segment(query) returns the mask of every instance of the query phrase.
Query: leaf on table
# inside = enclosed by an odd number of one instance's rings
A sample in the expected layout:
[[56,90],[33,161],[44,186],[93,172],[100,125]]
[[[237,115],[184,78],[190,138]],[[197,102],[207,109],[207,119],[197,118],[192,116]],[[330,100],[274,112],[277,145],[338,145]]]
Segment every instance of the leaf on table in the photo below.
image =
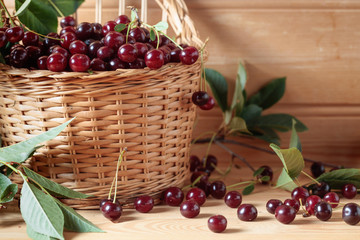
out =
[[54,193],[58,196],[60,196],[70,198],[77,198],[82,199],[90,197],[90,195],[87,195],[73,190],[63,186],[55,182],[50,180],[43,176],[35,172],[28,168],[24,167],[25,174],[30,178],[34,180],[47,190],[49,190],[53,193]]
[[226,80],[222,74],[217,71],[213,69],[206,68],[205,70],[206,80],[210,87],[212,91],[213,95],[215,99],[222,111],[223,112],[225,112],[228,108],[227,102],[228,90],[228,86]]
[[292,178],[289,175],[285,168],[283,168],[281,173],[278,178],[276,185],[276,188],[281,188],[288,191],[292,191],[294,188],[298,187],[294,182]]
[[329,172],[324,173],[315,180],[320,181],[318,182],[323,181],[329,184],[332,189],[341,189],[343,185],[350,183],[355,185],[358,188],[360,188],[360,169],[350,168],[346,168],[344,169],[340,169]]
[[20,203],[20,208],[22,216],[26,223],[28,225],[36,232],[56,238],[63,239],[64,217],[61,210],[54,200],[54,198],[44,193],[31,183],[24,181],[21,192]]
[[300,139],[298,135],[295,127],[296,123],[296,120],[294,119],[292,119],[292,130],[289,146],[289,148],[295,147],[296,148],[301,152],[302,152],[302,147]]
[[56,202],[60,208],[64,216],[64,227],[68,230],[78,232],[104,232],[104,231],[97,227],[92,223],[79,214],[73,209],[62,203],[58,200],[56,200]]
[[[32,0],[30,4],[27,6],[26,11],[23,11],[18,17],[22,23],[32,30],[38,33],[46,35],[51,32],[57,32],[58,19],[57,18],[57,13],[54,8],[48,5],[43,1],[39,0]],[[15,5],[16,11],[24,4],[25,0],[15,0]]]
[[250,184],[244,188],[242,192],[243,195],[248,195],[252,193],[255,188],[254,184]]
[[279,101],[283,96],[285,91],[285,87],[286,77],[281,78],[275,79],[271,81],[263,87],[255,94],[249,98],[248,103],[251,104],[255,104],[259,106],[264,109],[266,109],[270,107]]
[[28,236],[32,239],[39,240],[57,240],[57,238],[54,238],[40,233],[35,231],[31,226],[27,225],[26,228]]
[[270,144],[270,146],[280,159],[282,161],[284,168],[288,174],[290,178],[294,179],[295,178],[300,174],[303,169],[305,165],[303,157],[300,151],[296,148],[282,149],[278,146],[274,144]]
[[169,26],[167,22],[161,21],[154,25],[154,28],[158,31],[163,31],[167,29],[168,29]]
[[297,132],[301,132],[307,130],[307,127],[299,120],[292,116],[288,114],[279,113],[277,114],[270,114],[261,116],[258,118],[256,120],[253,124],[254,126],[263,128],[264,127],[268,128],[272,128],[279,131],[284,132],[288,131],[292,129],[292,122],[294,118],[296,122],[295,127],[295,128]]
[[[38,135],[27,140],[7,147],[1,148],[0,149],[0,160],[7,162],[14,162],[21,163],[28,159],[34,152],[37,148],[37,145],[41,143],[52,139],[56,137],[73,119],[70,120],[44,133]],[[2,165],[1,163],[0,166]]]
[[11,202],[15,196],[18,190],[18,185],[16,184],[10,184],[1,192],[0,199],[0,203],[4,203]]
[[236,114],[236,115],[240,115],[242,111],[245,101],[243,94],[243,90],[245,86],[246,82],[247,74],[246,76],[246,71],[242,63],[240,62],[239,64],[238,71],[235,83],[234,94],[233,92],[233,97],[230,109],[232,112],[235,108]]

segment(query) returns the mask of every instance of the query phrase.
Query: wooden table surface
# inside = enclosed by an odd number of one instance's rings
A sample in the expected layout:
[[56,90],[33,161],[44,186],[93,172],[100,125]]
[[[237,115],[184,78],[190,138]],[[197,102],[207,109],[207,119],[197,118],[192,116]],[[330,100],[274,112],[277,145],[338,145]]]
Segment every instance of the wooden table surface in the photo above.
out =
[[[280,240],[283,239],[291,240],[296,239],[351,239],[353,240],[360,239],[360,224],[351,226],[342,221],[341,214],[341,208],[334,210],[332,218],[328,221],[322,222],[313,216],[305,218],[299,213],[296,218],[291,224],[287,225],[282,224],[275,219],[274,216],[267,212],[265,206],[268,199],[275,198],[283,200],[290,197],[290,193],[285,191],[258,184],[253,193],[247,196],[243,196],[243,203],[249,203],[254,204],[258,211],[258,216],[256,220],[252,222],[246,222],[240,221],[237,217],[236,209],[233,209],[226,206],[223,200],[217,200],[210,197],[201,208],[200,215],[192,219],[185,219],[180,213],[178,207],[171,207],[163,205],[158,205],[149,213],[144,214],[139,213],[132,209],[125,209],[119,223],[113,223],[104,218],[100,212],[96,210],[85,210],[77,211],[83,216],[91,221],[107,233],[76,233],[66,232],[64,235],[67,240],[84,239],[88,240],[97,239],[127,239],[136,240],[155,239],[159,240],[180,239],[272,239]],[[6,209],[0,211],[0,239],[29,239],[26,233],[26,226],[21,217],[19,211]],[[210,231],[207,226],[207,221],[209,217],[218,214],[222,214],[227,218],[228,224],[227,229],[222,233],[217,234]],[[224,180],[229,184],[250,179],[250,173],[248,169],[242,168],[241,170],[233,169],[229,176]],[[360,196],[350,201],[359,203]],[[351,202],[342,198],[341,202]]]

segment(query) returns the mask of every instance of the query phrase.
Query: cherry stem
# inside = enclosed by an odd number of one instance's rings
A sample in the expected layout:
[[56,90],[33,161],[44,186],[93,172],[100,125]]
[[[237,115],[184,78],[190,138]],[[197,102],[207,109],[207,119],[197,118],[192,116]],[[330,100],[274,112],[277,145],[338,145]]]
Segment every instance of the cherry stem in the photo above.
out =
[[209,153],[211,148],[211,146],[216,136],[216,133],[214,133],[209,142],[205,156],[204,163],[203,162],[203,167],[206,167],[207,159]]
[[16,26],[16,25],[13,20],[11,15],[5,5],[2,0],[0,0],[0,2],[2,6],[2,7],[5,11],[9,17],[9,18],[11,22],[12,26]]
[[163,32],[161,31],[158,32],[160,33],[166,37],[172,42],[181,50],[183,50],[183,47],[182,47],[175,41]]
[[116,180],[115,179],[115,184],[114,197],[113,201],[114,205],[116,201],[117,187],[118,179],[118,175],[120,164],[122,161],[124,153],[127,149],[125,148],[123,151],[122,150],[118,159],[116,170],[115,178]]
[[249,180],[251,181],[246,181],[237,183],[227,186],[227,189],[230,189],[235,187],[238,186],[246,184],[252,184],[256,182],[253,180]]
[[314,182],[319,185],[321,184],[315,179],[311,176],[305,172],[303,171],[300,172],[302,173],[309,178]]

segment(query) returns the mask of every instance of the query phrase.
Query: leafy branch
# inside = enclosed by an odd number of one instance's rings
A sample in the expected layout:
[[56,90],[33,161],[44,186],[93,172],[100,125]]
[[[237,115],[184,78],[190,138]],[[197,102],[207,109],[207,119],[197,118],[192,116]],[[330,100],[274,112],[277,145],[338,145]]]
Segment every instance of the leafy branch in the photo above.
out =
[[42,176],[23,165],[26,160],[33,155],[35,151],[39,148],[38,144],[53,139],[73,120],[69,120],[61,125],[41,134],[22,142],[6,147],[0,148],[0,208],[4,204],[13,201],[16,193],[18,192],[18,185],[11,182],[9,176],[14,173],[18,174],[22,177],[23,181],[20,198],[20,210],[23,218],[27,225],[27,232],[29,236],[34,239],[42,239],[49,238],[64,239],[63,234],[64,229],[79,232],[104,232],[71,208],[65,205],[55,197],[70,198],[78,198],[83,199],[91,196],[67,188]]

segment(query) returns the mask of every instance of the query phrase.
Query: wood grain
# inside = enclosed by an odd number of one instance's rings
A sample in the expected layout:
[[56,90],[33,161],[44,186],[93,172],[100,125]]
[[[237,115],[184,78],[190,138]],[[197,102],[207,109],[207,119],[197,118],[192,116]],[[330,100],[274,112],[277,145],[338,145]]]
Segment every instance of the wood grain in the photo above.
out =
[[[83,210],[78,212],[91,221],[107,233],[77,233],[65,232],[65,239],[77,240],[84,239],[90,240],[94,239],[130,239],[134,240],[153,239],[167,240],[170,239],[181,240],[185,238],[194,239],[262,239],[265,235],[267,239],[322,239],[326,240],[333,239],[358,239],[360,232],[359,226],[350,226],[343,222],[341,218],[341,208],[335,209],[332,217],[329,221],[323,222],[318,220],[313,216],[307,218],[303,218],[300,213],[296,217],[295,221],[288,225],[281,224],[272,215],[267,212],[265,205],[268,200],[272,198],[284,200],[290,197],[289,193],[285,191],[277,189],[272,189],[268,186],[256,185],[255,191],[251,195],[243,196],[243,203],[249,203],[254,205],[258,211],[258,216],[256,220],[252,222],[243,222],[238,219],[236,210],[226,206],[223,201],[209,198],[201,208],[200,215],[192,219],[187,219],[181,216],[178,207],[171,207],[163,205],[155,206],[153,210],[146,214],[139,213],[132,209],[126,209],[120,219],[119,223],[113,223],[104,218],[100,212],[95,210]],[[14,210],[5,212],[1,209],[0,228],[0,239],[17,239],[17,240],[28,239],[26,232],[26,225],[22,222],[20,213]],[[209,217],[217,214],[222,214],[227,218],[228,222],[226,231],[220,234],[212,233],[207,226],[207,221]],[[231,174],[224,180],[229,184],[251,179],[251,174],[247,168],[241,169],[233,169]],[[351,202],[358,202],[360,196],[358,196]],[[280,168],[275,168],[275,174],[279,173]],[[349,200],[340,199],[342,203],[349,202]],[[279,160],[272,165],[278,167]],[[306,178],[300,181],[305,182]],[[224,164],[221,168],[225,168]]]

